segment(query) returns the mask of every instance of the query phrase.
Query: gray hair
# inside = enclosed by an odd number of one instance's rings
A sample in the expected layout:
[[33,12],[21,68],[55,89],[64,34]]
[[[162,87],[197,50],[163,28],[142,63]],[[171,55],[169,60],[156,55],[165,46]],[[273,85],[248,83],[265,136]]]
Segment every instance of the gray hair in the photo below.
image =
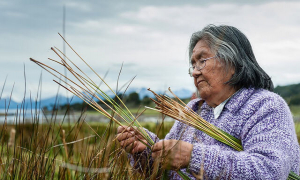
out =
[[193,50],[196,44],[201,40],[205,42],[211,50],[219,59],[224,61],[226,69],[233,67],[235,68],[235,73],[227,83],[237,88],[245,87],[246,88],[253,87],[257,89],[260,88],[266,89],[272,91],[274,89],[272,80],[262,68],[258,64],[255,57],[250,43],[245,35],[235,27],[224,25],[218,26],[212,25],[208,25],[200,31],[193,33],[190,40],[189,51],[189,56],[191,60]]

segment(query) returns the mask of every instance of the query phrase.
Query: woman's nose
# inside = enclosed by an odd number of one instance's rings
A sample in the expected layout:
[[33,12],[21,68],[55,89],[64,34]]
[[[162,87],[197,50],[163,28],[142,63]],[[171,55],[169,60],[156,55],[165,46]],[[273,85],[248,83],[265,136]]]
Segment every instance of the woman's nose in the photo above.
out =
[[201,71],[196,68],[194,68],[192,74],[193,77],[196,77],[200,75],[201,73]]

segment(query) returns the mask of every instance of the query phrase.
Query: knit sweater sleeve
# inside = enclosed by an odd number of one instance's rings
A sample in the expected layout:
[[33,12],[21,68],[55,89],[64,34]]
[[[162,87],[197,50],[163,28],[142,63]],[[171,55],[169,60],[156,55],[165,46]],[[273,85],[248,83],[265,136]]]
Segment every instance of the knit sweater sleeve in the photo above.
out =
[[248,111],[240,112],[244,114],[238,114],[241,118],[248,116],[242,127],[240,137],[244,151],[239,152],[234,150],[225,150],[217,145],[207,145],[198,143],[194,143],[189,168],[194,173],[199,174],[202,167],[204,171],[204,177],[208,177],[208,179],[273,179],[281,179],[279,180],[287,179],[289,173],[291,169],[297,169],[293,172],[298,173],[300,167],[291,167],[295,164],[299,164],[299,150],[292,117],[288,107],[282,98],[275,97],[269,98],[258,101],[252,104],[248,107]]

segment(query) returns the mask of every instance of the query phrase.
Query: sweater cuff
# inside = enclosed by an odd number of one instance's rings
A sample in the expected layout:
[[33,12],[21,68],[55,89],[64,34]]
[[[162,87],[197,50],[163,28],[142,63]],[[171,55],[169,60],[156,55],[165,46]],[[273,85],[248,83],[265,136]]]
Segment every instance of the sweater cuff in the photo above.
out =
[[159,139],[156,134],[152,133],[152,132],[145,128],[144,129],[146,132],[154,142],[155,143],[159,141]]

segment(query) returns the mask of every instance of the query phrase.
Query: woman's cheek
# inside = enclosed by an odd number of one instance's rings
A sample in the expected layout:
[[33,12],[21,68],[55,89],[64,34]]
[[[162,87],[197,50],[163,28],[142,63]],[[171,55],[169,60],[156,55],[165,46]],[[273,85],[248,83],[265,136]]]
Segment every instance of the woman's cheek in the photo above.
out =
[[210,96],[211,92],[211,88],[209,86],[207,82],[203,81],[204,82],[200,82],[198,85],[198,90],[201,98],[205,100],[206,98]]
[[197,81],[195,77],[194,79],[194,84],[197,89],[198,89]]

